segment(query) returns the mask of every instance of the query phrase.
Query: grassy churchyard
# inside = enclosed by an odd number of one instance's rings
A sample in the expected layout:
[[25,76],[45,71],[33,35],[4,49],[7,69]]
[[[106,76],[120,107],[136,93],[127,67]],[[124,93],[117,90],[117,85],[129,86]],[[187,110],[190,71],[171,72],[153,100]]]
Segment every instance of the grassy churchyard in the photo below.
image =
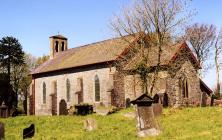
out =
[[[136,120],[125,116],[124,114],[134,111],[133,108],[122,110],[116,113],[106,116],[100,116],[95,114],[86,116],[39,116],[41,117],[33,116],[27,116],[3,119],[0,119],[0,121],[5,123],[5,136],[6,140],[16,140],[22,139],[22,130],[27,127],[32,123],[34,123],[36,127],[36,131],[35,136],[31,139],[40,140],[64,140],[68,139],[73,140],[132,140],[136,139],[159,140],[191,140],[209,140],[213,139],[218,140],[222,139],[222,107],[208,107],[204,108],[185,108],[181,110],[168,109],[164,109],[163,115],[158,119],[159,124],[160,123],[163,130],[162,134],[156,137],[138,138],[136,135]],[[86,118],[91,118],[96,120],[97,124],[97,129],[90,132],[84,130],[83,123]]]

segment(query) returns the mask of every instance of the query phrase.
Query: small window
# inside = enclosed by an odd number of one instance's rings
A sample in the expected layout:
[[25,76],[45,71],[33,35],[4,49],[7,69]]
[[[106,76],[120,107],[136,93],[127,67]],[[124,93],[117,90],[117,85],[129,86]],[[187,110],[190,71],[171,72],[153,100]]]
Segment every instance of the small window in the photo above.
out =
[[70,100],[70,80],[68,78],[66,81],[66,88],[67,98],[67,102],[71,101]]
[[179,85],[182,95],[183,98],[188,98],[188,83],[186,78],[183,78],[179,80]]
[[184,85],[185,83],[185,97],[188,98],[188,83],[186,79],[185,79],[184,83],[185,81]]
[[99,78],[96,74],[94,81],[95,79],[95,101],[98,102],[100,101],[100,83]]
[[59,47],[58,45],[58,41],[56,41],[55,44],[55,51],[58,52],[59,51],[58,47]]
[[46,104],[46,85],[44,81],[43,84],[43,104]]
[[61,49],[61,51],[64,51],[64,42],[62,42]]

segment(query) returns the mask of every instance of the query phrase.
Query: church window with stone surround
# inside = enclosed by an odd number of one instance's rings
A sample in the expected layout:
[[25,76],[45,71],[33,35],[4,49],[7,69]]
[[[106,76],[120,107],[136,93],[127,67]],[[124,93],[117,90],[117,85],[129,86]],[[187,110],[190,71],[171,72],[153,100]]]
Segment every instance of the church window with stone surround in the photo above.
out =
[[188,84],[187,79],[184,79],[184,85],[185,97],[188,98]]
[[43,84],[43,104],[46,104],[46,85],[44,81]]
[[100,101],[100,83],[98,75],[96,75],[95,78],[95,101],[98,101],[96,102]]
[[188,83],[186,78],[181,78],[179,82],[179,85],[181,93],[183,98],[188,98]]
[[68,78],[66,81],[66,90],[67,98],[67,102],[71,101],[70,100],[70,80]]

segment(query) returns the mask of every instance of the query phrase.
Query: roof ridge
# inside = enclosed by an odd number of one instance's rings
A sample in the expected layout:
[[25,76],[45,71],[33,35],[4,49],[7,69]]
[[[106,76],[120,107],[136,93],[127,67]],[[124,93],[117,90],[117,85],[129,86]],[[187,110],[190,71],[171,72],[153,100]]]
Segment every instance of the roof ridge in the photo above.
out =
[[[73,48],[67,49],[69,50],[77,48],[86,47],[90,46],[91,45],[98,44],[96,43],[101,43],[112,40],[121,39],[122,37],[115,37],[113,38],[106,39],[104,40],[98,41],[91,43],[86,44],[81,46],[78,46]],[[122,36],[125,37],[131,36],[129,35],[125,35],[127,36]]]

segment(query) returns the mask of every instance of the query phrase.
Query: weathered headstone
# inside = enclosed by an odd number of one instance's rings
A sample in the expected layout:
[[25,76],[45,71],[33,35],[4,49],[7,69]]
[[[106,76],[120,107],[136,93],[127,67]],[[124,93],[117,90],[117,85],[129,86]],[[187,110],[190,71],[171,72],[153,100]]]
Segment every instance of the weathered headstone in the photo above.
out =
[[63,99],[62,99],[59,104],[59,115],[67,115],[68,114],[67,105],[66,101]]
[[128,97],[126,100],[126,108],[129,108],[131,106],[130,99]]
[[157,117],[161,115],[162,115],[163,105],[159,103],[155,103],[151,105],[153,106],[153,108],[154,116]]
[[211,97],[211,101],[210,106],[214,106],[214,101],[217,97],[213,94]]
[[0,107],[0,117],[5,118],[9,117],[8,116],[8,108],[5,104],[4,101]]
[[31,124],[30,127],[24,129],[23,132],[23,139],[30,138],[32,138],[34,136],[35,132],[35,125],[33,124]]
[[88,131],[91,131],[96,129],[97,127],[97,125],[96,120],[89,118],[85,120],[84,123],[84,129]]
[[68,113],[69,115],[73,115],[75,112],[75,107],[74,106],[70,106],[69,110],[68,108]]
[[169,101],[167,93],[164,93],[163,98],[163,107],[168,107],[168,99]]
[[137,126],[139,131],[138,134],[139,137],[152,136],[153,134],[147,132],[155,132],[152,130],[156,129],[155,134],[158,131],[158,135],[160,133],[157,129],[158,127],[154,117],[153,106],[152,107],[153,99],[151,97],[146,94],[144,94],[142,95],[133,101],[131,103],[136,105],[137,109]]
[[0,122],[0,140],[1,140],[5,138],[5,135],[4,130],[5,132],[4,128],[4,124]]
[[153,103],[159,103],[159,99],[160,99],[158,94],[155,94],[153,98],[154,102],[153,100]]
[[12,114],[12,117],[14,117],[18,116],[18,111],[19,110],[15,109]]

